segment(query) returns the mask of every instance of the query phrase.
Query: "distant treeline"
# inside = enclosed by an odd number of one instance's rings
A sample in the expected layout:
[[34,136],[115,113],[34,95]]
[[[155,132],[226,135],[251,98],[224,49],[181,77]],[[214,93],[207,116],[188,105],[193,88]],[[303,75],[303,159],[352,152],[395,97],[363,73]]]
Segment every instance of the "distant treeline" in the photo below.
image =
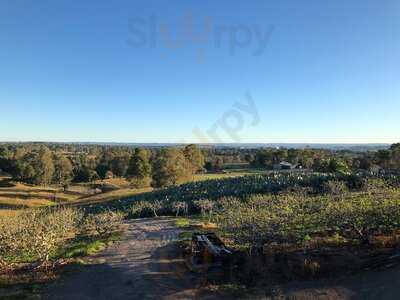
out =
[[66,186],[73,182],[90,182],[100,179],[106,179],[114,177],[124,177],[131,181],[132,185],[139,187],[153,186],[158,187],[170,186],[183,182],[196,173],[208,171],[218,172],[228,165],[236,166],[247,165],[254,168],[271,169],[277,164],[284,161],[305,169],[310,169],[320,172],[348,172],[356,170],[363,170],[377,172],[400,171],[400,144],[394,144],[389,149],[366,152],[356,152],[348,150],[337,151],[322,149],[242,149],[237,147],[227,148],[200,148],[194,144],[180,147],[154,147],[142,148],[138,147],[83,144],[19,143],[5,143],[0,145],[0,171],[10,174],[14,180],[32,184],[44,185],[55,184]]
[[306,169],[311,169],[318,172],[332,173],[337,172],[346,172],[362,170],[377,172],[394,171],[396,172],[400,170],[400,144],[393,144],[389,149],[366,152],[358,152],[347,150],[334,151],[317,149],[277,149],[273,150],[269,149],[257,151],[254,157],[249,159],[254,167],[260,167],[272,169],[274,165],[284,161],[290,162],[291,164],[299,166]]

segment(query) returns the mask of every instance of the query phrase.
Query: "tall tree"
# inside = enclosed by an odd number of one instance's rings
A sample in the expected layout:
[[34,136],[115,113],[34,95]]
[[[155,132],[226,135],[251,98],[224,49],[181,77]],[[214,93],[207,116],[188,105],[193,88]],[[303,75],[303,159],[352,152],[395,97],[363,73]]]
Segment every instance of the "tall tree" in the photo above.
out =
[[162,187],[169,186],[182,183],[191,176],[191,169],[190,165],[182,151],[180,149],[172,148],[164,148],[166,149],[161,149],[155,162],[153,169],[153,182],[156,187]]
[[183,151],[184,154],[189,163],[189,166],[191,170],[191,173],[194,174],[203,169],[205,163],[205,159],[203,153],[196,145],[192,144],[186,146]]
[[31,183],[34,182],[34,181],[36,174],[34,169],[32,165],[28,164],[24,166],[22,173],[22,177],[21,179],[25,182]]
[[35,183],[45,185],[51,184],[53,176],[55,168],[54,167],[53,159],[53,155],[51,151],[46,146],[42,146],[39,151],[39,153],[36,160],[34,164],[35,174],[35,180],[34,178]]
[[142,187],[149,186],[151,182],[151,176],[152,170],[151,165],[149,161],[149,155],[147,150],[140,148],[136,148],[134,153],[130,159],[128,168],[126,173],[128,178],[131,179],[133,185],[137,187]]
[[394,170],[399,171],[400,169],[400,144],[398,143],[399,144],[394,144],[390,147],[391,155],[391,168]]
[[113,158],[110,163],[111,170],[113,173],[114,174],[119,177],[124,177],[126,174],[128,168],[129,160],[129,156],[127,155],[121,155]]
[[73,167],[69,159],[63,155],[56,155],[54,159],[54,165],[55,169],[54,174],[54,181],[58,184],[63,185],[67,185],[72,179],[72,175]]

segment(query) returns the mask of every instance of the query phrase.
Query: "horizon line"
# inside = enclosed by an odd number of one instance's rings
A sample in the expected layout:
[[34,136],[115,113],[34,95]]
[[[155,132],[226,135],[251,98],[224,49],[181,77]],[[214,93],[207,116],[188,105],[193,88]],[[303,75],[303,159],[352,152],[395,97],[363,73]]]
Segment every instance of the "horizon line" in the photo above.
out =
[[0,143],[38,143],[73,144],[79,143],[84,144],[145,144],[180,145],[188,145],[192,144],[201,145],[254,145],[258,144],[265,145],[283,145],[287,144],[302,145],[363,145],[389,145],[397,143],[395,142],[378,142],[374,141],[368,142],[340,142],[342,141],[334,142],[324,142],[318,141],[308,142],[296,141],[292,142],[288,141],[280,142],[275,141],[267,142],[224,142],[220,143],[216,142],[215,143],[197,142],[136,142],[114,141],[94,141],[74,140],[66,141],[44,140],[0,140]]

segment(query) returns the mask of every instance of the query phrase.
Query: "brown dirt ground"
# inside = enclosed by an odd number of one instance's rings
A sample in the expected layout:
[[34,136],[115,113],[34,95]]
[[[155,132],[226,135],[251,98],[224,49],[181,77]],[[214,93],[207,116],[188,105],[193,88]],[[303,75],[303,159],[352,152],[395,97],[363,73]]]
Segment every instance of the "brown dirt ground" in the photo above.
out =
[[81,271],[69,275],[48,287],[44,293],[43,299],[108,299],[220,299],[220,295],[211,292],[204,288],[203,279],[198,275],[189,272],[183,260],[180,256],[181,250],[176,242],[181,230],[176,228],[173,220],[166,218],[159,218],[155,219],[146,219],[131,221],[126,234],[122,241],[106,250],[95,258],[100,263],[88,266]]

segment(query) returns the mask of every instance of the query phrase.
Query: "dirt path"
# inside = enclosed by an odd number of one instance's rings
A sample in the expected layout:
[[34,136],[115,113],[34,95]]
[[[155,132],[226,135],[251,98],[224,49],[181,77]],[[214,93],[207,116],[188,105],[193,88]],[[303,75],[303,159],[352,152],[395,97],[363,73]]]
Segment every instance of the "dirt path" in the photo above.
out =
[[202,279],[188,271],[179,255],[179,248],[175,242],[178,238],[180,230],[175,227],[172,219],[145,219],[130,222],[127,233],[121,242],[111,247],[95,258],[105,263],[88,266],[82,271],[67,276],[49,287],[45,292],[44,299],[66,299],[70,300],[77,299],[81,300],[90,299],[185,299],[212,299],[216,298],[201,290]]
[[[106,300],[117,299],[208,299],[231,299],[235,298],[211,292],[203,287],[208,283],[204,278],[188,271],[184,262],[180,257],[180,250],[176,242],[181,231],[176,228],[173,220],[160,218],[131,221],[128,225],[127,233],[121,242],[111,247],[96,257],[101,263],[85,267],[83,271],[73,273],[53,284],[45,291],[44,299],[66,299],[71,300],[102,299]],[[276,289],[275,297],[266,297],[265,291],[254,291],[250,294],[239,296],[239,299],[400,299],[400,267],[390,270],[369,272],[352,277],[305,282],[294,282]]]

